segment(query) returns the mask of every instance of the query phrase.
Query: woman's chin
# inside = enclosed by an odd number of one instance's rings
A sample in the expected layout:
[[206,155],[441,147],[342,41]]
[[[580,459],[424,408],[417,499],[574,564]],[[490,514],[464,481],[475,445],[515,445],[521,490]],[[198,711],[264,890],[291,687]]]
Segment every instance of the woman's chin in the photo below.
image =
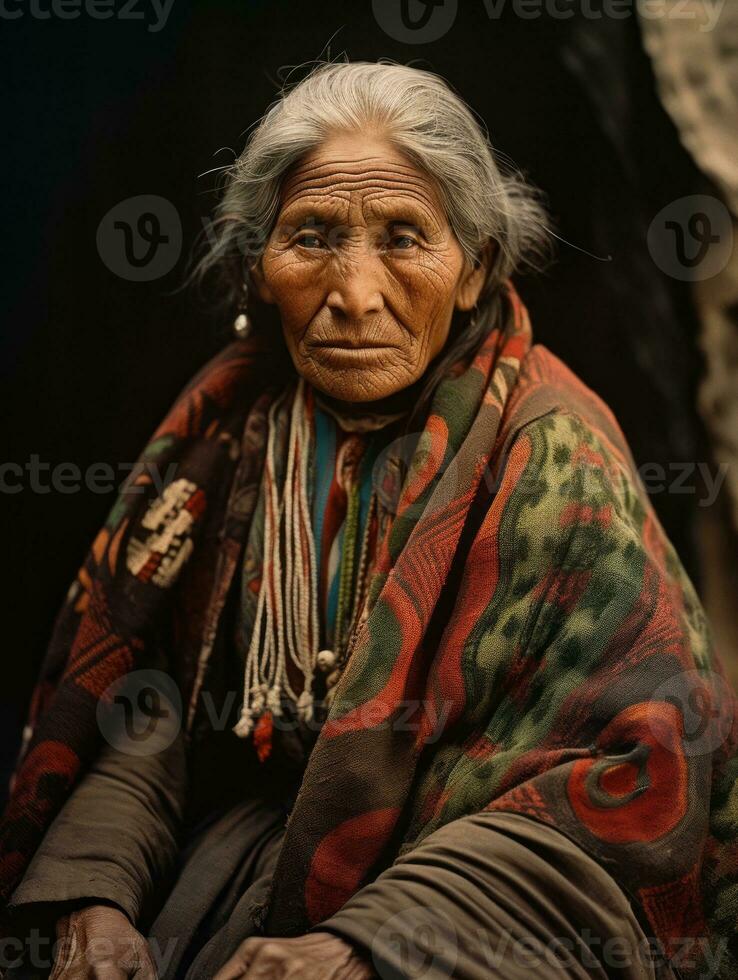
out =
[[341,384],[324,384],[321,379],[321,383],[314,383],[314,387],[320,390],[322,394],[337,401],[354,404],[375,402],[384,399],[401,390],[398,386],[382,388],[371,385]]
[[327,396],[340,401],[355,403],[371,402],[390,397],[412,384],[413,378],[399,380],[396,374],[383,378],[376,365],[363,367],[359,362],[353,365],[347,363],[330,367],[321,365],[321,369],[302,372],[308,382]]

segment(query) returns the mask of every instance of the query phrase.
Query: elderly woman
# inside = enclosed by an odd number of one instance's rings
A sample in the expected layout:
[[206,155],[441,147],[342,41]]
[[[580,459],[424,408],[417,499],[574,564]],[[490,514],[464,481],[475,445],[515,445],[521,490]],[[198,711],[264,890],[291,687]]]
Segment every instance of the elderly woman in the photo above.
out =
[[54,977],[279,978],[451,977],[732,976],[735,965],[736,882],[735,715],[698,601],[640,486],[624,438],[606,406],[543,347],[531,345],[529,322],[509,276],[541,253],[545,217],[520,177],[502,172],[475,117],[437,76],[392,64],[321,65],[266,112],[231,171],[204,267],[218,269],[240,298],[235,340],[190,383],[158,429],[72,586],[43,667],[2,832],[0,858],[11,935],[8,976],[43,976],[43,949],[30,949],[21,928],[56,928]]

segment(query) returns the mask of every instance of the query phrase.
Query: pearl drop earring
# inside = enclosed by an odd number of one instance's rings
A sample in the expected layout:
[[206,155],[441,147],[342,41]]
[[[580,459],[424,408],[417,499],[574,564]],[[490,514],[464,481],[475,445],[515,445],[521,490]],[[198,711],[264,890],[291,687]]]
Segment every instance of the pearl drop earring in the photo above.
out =
[[248,301],[248,286],[245,280],[241,288],[241,295],[237,315],[233,323],[233,332],[238,339],[243,340],[247,338],[251,332],[252,328],[252,323],[247,311]]

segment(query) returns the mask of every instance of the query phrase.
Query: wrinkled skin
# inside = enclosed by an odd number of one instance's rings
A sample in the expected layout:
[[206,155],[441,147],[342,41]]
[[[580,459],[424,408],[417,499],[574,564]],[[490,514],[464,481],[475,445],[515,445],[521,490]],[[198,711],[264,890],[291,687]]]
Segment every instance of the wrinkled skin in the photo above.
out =
[[371,980],[377,976],[366,961],[362,959],[341,939],[329,933],[318,931],[292,939],[251,938],[243,942],[235,954],[216,975],[214,980],[299,980]]
[[387,140],[366,134],[335,135],[295,166],[285,181],[277,221],[258,266],[252,272],[263,300],[278,306],[286,343],[297,371],[315,387],[338,400],[352,403],[372,402],[402,390],[421,377],[448,338],[454,309],[469,310],[475,306],[484,282],[487,256],[474,267],[466,258],[449,225],[433,181]]
[[55,963],[49,980],[124,980],[131,977],[137,980],[156,980],[157,972],[146,941],[121,910],[101,905],[93,905],[61,917],[56,924],[58,947]]

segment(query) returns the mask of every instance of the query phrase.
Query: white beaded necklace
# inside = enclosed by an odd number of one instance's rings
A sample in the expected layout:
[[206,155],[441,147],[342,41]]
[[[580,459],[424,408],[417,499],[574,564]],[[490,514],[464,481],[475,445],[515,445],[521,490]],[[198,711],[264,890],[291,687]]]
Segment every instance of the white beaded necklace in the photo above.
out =
[[[275,401],[269,411],[269,428],[263,485],[266,493],[263,570],[254,627],[245,663],[243,703],[239,720],[233,730],[240,737],[248,737],[256,720],[266,709],[279,718],[283,692],[296,703],[299,717],[308,722],[313,716],[312,684],[319,651],[316,551],[308,508],[308,452],[310,440],[310,421],[305,410],[304,378],[299,378],[291,410],[288,457],[283,494],[280,501],[276,475],[275,445],[276,415],[282,399]],[[287,667],[288,657],[303,676],[303,688],[298,697],[290,684]],[[282,538],[284,537],[285,583],[282,574]]]

